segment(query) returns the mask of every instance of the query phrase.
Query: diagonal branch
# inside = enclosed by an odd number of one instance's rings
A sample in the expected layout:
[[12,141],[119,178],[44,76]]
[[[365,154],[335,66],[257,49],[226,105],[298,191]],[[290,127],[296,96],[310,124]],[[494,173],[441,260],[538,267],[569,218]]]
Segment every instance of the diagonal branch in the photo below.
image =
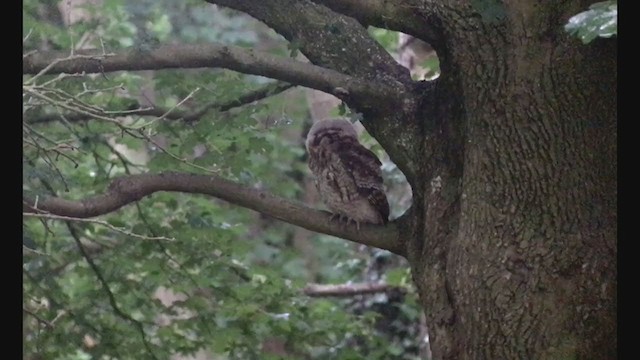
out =
[[81,218],[93,217],[109,213],[159,191],[180,192],[210,195],[310,230],[339,237],[362,244],[387,250],[404,257],[404,248],[399,239],[398,228],[394,222],[386,226],[362,225],[359,231],[353,226],[346,226],[342,223],[330,222],[328,213],[309,208],[299,203],[273,195],[266,191],[255,189],[215,176],[184,173],[166,172],[167,173],[132,175],[114,179],[104,194],[77,201],[72,201],[56,197],[32,198],[24,197],[23,211],[28,213],[47,212],[57,215]]
[[[364,116],[362,123],[369,133],[381,144],[392,160],[408,178],[413,185],[418,181],[416,171],[424,153],[417,148],[422,140],[422,128],[425,122],[422,116],[416,117],[420,108],[424,106],[423,100],[434,86],[431,82],[425,84],[412,81],[408,70],[398,64],[384,48],[370,36],[366,29],[356,19],[309,0],[205,0],[209,2],[243,12],[263,22],[291,42],[291,46],[298,48],[312,63],[339,71],[355,77],[375,81],[381,85],[378,90],[382,97],[339,97]],[[404,2],[389,2],[391,6],[402,7]],[[293,16],[283,16],[283,14],[293,14]]]
[[[381,86],[378,90],[385,93],[386,97],[374,107],[364,98],[348,103],[360,111],[377,110],[396,111],[407,94],[407,84],[412,83],[408,70],[396,62],[393,58],[377,41],[372,38],[364,27],[353,18],[333,11],[326,7],[309,1],[291,0],[205,0],[208,2],[241,11],[263,22],[287,39],[293,47],[298,48],[312,63],[356,77],[371,80],[375,79]],[[294,16],[282,16],[286,13]]]
[[[355,76],[373,76],[381,78],[387,76],[395,77],[395,81],[409,79],[408,71],[398,64],[386,50],[372,38],[364,27],[352,18],[310,1],[290,0],[264,0],[260,1],[248,0],[205,0],[208,2],[241,11],[263,22],[295,45],[315,64],[331,68]],[[281,16],[285,11],[296,16]],[[367,61],[362,61],[363,54],[367,56]]]
[[[188,123],[196,121],[210,111],[215,110],[222,112],[254,102],[283,92],[295,86],[284,82],[278,82],[275,84],[268,84],[240,96],[234,99],[222,102],[216,101],[209,103],[194,111],[190,112],[183,111],[175,108],[171,109],[161,107],[147,108],[143,108],[139,105],[133,106],[133,110],[127,110],[125,114],[129,115],[163,117],[172,120],[183,120]],[[89,120],[93,117],[80,113],[69,113],[64,115],[56,114],[49,114],[25,119],[27,123],[33,124],[46,123],[57,120],[63,117],[69,122],[75,122]]]
[[[62,52],[40,52],[31,54],[23,59],[23,74],[35,74],[48,67],[47,74],[64,73],[98,73],[129,70],[146,70],[176,68],[224,68],[244,73],[263,76],[281,80],[294,84],[317,89],[334,95],[342,99],[354,97],[361,100],[372,98],[383,101],[387,95],[380,90],[387,87],[384,83],[364,80],[343,74],[337,71],[283,57],[279,57],[266,53],[238,47],[209,44],[187,45],[167,45],[145,52],[130,50],[104,57],[96,50],[82,52],[77,56],[72,56],[63,61],[58,61],[67,56]],[[50,65],[58,60],[53,66]]]
[[54,325],[49,321],[41,317],[35,313],[35,312],[28,309],[23,305],[23,312],[24,312],[30,315],[36,319],[39,322],[43,324],[48,328],[54,328]]

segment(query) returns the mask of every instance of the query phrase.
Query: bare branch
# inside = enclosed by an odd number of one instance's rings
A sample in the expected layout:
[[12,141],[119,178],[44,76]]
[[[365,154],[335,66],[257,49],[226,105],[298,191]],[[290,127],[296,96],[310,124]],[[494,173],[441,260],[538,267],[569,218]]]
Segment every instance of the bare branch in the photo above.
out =
[[[238,97],[238,98],[222,102],[217,101],[209,103],[192,112],[187,112],[177,109],[171,110],[161,107],[147,108],[143,108],[139,105],[134,105],[132,110],[127,110],[125,115],[150,116],[159,117],[166,114],[165,118],[172,120],[183,120],[187,122],[192,122],[196,121],[210,111],[215,110],[222,112],[258,101],[271,96],[279,94],[295,86],[284,82],[276,82],[278,83],[265,85]],[[55,121],[62,117],[58,114],[51,114],[25,119],[29,124],[45,123]],[[62,115],[70,122],[84,121],[92,118],[82,113],[70,113]]]
[[36,313],[28,309],[23,306],[23,312],[24,312],[30,315],[36,319],[39,322],[43,324],[48,328],[54,328],[54,326],[52,322],[50,322],[36,314]]
[[341,297],[347,297],[364,294],[370,294],[384,292],[395,289],[402,289],[399,287],[389,285],[385,283],[358,283],[354,284],[340,284],[336,285],[314,284],[309,284],[302,290],[306,295],[314,297],[326,297],[330,296]]
[[145,174],[126,176],[114,179],[104,194],[77,201],[72,201],[60,198],[40,196],[36,208],[34,199],[24,197],[23,211],[29,213],[47,212],[53,214],[78,218],[88,218],[112,212],[122,207],[159,191],[180,192],[210,195],[240,206],[254,210],[289,223],[314,231],[339,237],[362,244],[388,250],[404,257],[404,247],[399,240],[398,229],[394,222],[386,226],[370,225],[362,225],[359,231],[353,226],[347,226],[343,223],[329,221],[330,216],[327,212],[315,210],[293,201],[276,196],[263,190],[249,188],[240,184],[212,175],[203,175],[184,173],[168,172],[157,174]]
[[213,68],[220,67],[244,73],[264,76],[320,90],[337,96],[344,99],[353,96],[380,98],[380,89],[387,87],[384,83],[368,81],[345,75],[339,72],[288,58],[277,57],[270,54],[233,46],[223,46],[211,44],[191,44],[187,45],[166,45],[147,52],[130,50],[103,58],[94,50],[82,52],[83,56],[60,60],[65,54],[60,52],[41,52],[30,55],[23,60],[23,74],[41,74],[45,68],[48,74],[63,73],[97,73],[130,70],[145,70],[175,68]]

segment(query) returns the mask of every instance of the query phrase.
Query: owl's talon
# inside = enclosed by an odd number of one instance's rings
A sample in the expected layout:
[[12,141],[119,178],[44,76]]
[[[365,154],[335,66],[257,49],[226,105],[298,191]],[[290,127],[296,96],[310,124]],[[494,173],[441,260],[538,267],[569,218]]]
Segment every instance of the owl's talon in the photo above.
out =
[[359,221],[356,220],[347,216],[345,216],[346,220],[346,224],[347,228],[352,222],[355,223],[357,231],[361,230],[360,229],[360,225]]
[[[329,223],[331,223],[336,217],[340,218],[340,215],[335,213],[333,213],[329,218]],[[340,219],[339,220],[340,222]]]
[[329,218],[329,222],[331,222],[338,218],[338,222],[341,223],[344,221],[346,221],[345,225],[346,227],[350,226],[352,222],[355,223],[357,231],[361,230],[360,229],[360,222],[346,215],[335,213],[333,213]]

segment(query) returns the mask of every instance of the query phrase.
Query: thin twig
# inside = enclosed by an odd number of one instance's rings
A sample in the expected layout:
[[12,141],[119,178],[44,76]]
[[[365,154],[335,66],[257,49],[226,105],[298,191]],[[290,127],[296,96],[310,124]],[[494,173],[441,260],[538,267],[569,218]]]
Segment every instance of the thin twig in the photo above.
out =
[[[78,314],[62,305],[63,301],[56,298],[57,294],[64,293],[58,286],[56,282],[46,282],[47,287],[44,286],[45,282],[41,282],[23,267],[23,274],[30,280],[31,284],[47,296],[47,299],[54,308],[60,308],[65,314],[69,314],[76,322],[78,324],[85,327],[83,330],[89,330],[96,334],[102,334],[102,332],[96,327],[92,321],[87,321]],[[106,345],[110,345],[113,350],[118,354],[117,346],[110,339],[113,337],[105,336],[101,336],[105,341]],[[49,289],[48,286],[56,286],[56,289]],[[111,330],[107,327],[103,327],[104,330],[109,331]],[[122,358],[121,356],[117,356],[117,358]]]
[[76,55],[72,54],[65,58],[59,58],[52,61],[50,63],[34,76],[26,81],[25,84],[28,85],[34,83],[40,77],[45,74],[51,69],[58,64],[64,62],[71,61],[79,59],[87,59],[100,61],[105,58],[111,56],[115,56],[115,54],[91,55]]
[[67,78],[72,77],[84,77],[88,75],[84,73],[85,72],[81,73],[73,74],[68,74],[62,73],[50,80],[40,84],[39,86],[42,87],[47,87],[54,83]]
[[80,252],[91,268],[101,284],[107,295],[111,306],[117,316],[132,323],[136,327],[140,334],[145,347],[151,356],[155,359],[155,355],[151,349],[149,342],[146,336],[142,322],[133,318],[122,310],[117,303],[115,297],[101,271],[87,252],[80,239],[79,235],[70,222],[66,222],[67,227],[77,245]]
[[[154,116],[172,120],[183,120],[188,123],[193,122],[205,115],[212,110],[223,112],[261,100],[281,93],[295,86],[291,84],[283,82],[276,82],[278,83],[266,85],[242,95],[237,98],[226,101],[213,101],[192,112],[179,111],[157,107],[152,108],[139,106],[135,109],[129,110],[103,110],[102,113],[108,115],[125,115]],[[52,122],[57,120],[57,116],[53,115],[45,115],[26,120],[33,124]],[[69,113],[63,115],[71,122],[76,122],[92,119],[87,114]]]
[[116,227],[104,221],[92,219],[70,217],[44,213],[23,213],[23,217],[28,217],[43,218],[47,219],[69,221],[78,222],[93,223],[101,225],[106,227],[110,229],[128,236],[144,240],[154,240],[175,241],[175,238],[169,238],[161,236],[155,237],[150,237],[138,234],[133,233],[121,228]]
[[[190,166],[209,173],[218,173],[218,170],[211,169],[201,166],[189,161],[185,158],[182,158],[167,150],[159,144],[148,135],[141,131],[137,132],[145,139],[149,142],[153,144],[156,148],[173,158],[181,162]],[[125,131],[129,134],[133,136],[129,131]]]
[[42,256],[50,256],[50,255],[34,249],[27,247],[29,246],[23,245],[23,250],[27,250],[25,251],[36,254]]
[[28,92],[34,96],[51,104],[57,107],[61,107],[70,111],[80,113],[93,118],[117,124],[117,125],[122,127],[126,127],[118,121],[114,119],[94,113],[89,112],[85,110],[77,108],[51,98],[37,91],[33,88],[23,86],[23,89]]
[[54,324],[41,317],[35,313],[31,311],[23,306],[23,312],[24,312],[30,315],[43,324],[47,327],[52,329],[53,327],[54,329]]
[[27,135],[33,140],[33,144],[29,144],[36,147],[38,154],[42,150],[44,156],[42,160],[55,170],[58,175],[63,183],[67,192],[68,190],[68,186],[67,182],[62,173],[59,169],[54,163],[54,162],[50,157],[47,151],[38,144],[36,140],[32,135],[33,133],[50,142],[56,145],[56,142],[30,128],[27,124],[23,124],[23,129],[25,128],[30,131],[26,131]]
[[31,35],[33,31],[33,28],[30,28],[28,32],[23,39],[23,43],[25,43]]
[[156,121],[164,119],[165,117],[175,109],[179,107],[185,102],[189,99],[194,96],[194,94],[200,90],[199,86],[198,88],[195,89],[190,93],[182,100],[174,106],[167,110],[164,114],[157,118],[142,126],[143,127],[144,127],[151,124]]

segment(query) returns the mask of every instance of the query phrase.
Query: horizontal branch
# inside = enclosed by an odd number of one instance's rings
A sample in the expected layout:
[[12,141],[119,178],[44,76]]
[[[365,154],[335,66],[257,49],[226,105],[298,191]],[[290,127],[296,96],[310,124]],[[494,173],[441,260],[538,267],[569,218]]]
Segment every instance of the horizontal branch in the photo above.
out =
[[[279,83],[266,85],[242,95],[237,98],[223,102],[215,101],[205,105],[195,111],[189,112],[183,111],[176,108],[172,109],[160,107],[147,108],[143,108],[139,105],[133,107],[133,110],[126,111],[126,115],[139,116],[146,116],[161,117],[172,120],[183,120],[187,122],[194,122],[211,110],[216,110],[222,112],[254,102],[283,92],[295,86],[294,85],[282,82],[277,82]],[[56,121],[63,117],[67,122],[73,122],[89,120],[93,117],[80,113],[69,113],[64,115],[56,114],[49,114],[40,116],[28,117],[25,119],[27,123],[34,124]]]
[[186,45],[164,45],[150,51],[142,51],[131,49],[116,54],[104,55],[97,50],[78,52],[76,56],[69,56],[62,52],[36,52],[23,58],[23,74],[36,74],[48,67],[46,74],[69,73],[101,73],[117,71],[153,70],[175,68],[224,68],[244,73],[263,76],[323,91],[344,99],[353,96],[364,98],[372,97],[384,101],[380,89],[386,86],[382,83],[367,81],[308,63],[304,63],[290,58],[279,57],[266,53],[234,46],[225,46],[210,44],[190,44]]
[[398,230],[394,222],[385,226],[361,224],[360,230],[336,221],[330,222],[328,212],[315,210],[296,202],[276,196],[266,191],[254,189],[216,176],[184,173],[168,172],[158,174],[145,174],[126,176],[114,179],[104,194],[77,201],[72,201],[56,197],[24,198],[23,211],[29,213],[45,212],[61,216],[84,218],[94,217],[112,212],[128,204],[160,191],[189,193],[209,195],[307,229],[313,231],[343,238],[354,242],[387,250],[404,257],[404,249],[399,239]]
[[356,19],[363,24],[402,32],[413,36],[430,43],[434,43],[438,41],[434,27],[433,20],[424,14],[429,14],[423,2],[411,0],[398,1],[378,0],[312,0],[313,2],[324,5],[337,12],[347,15]]
[[399,287],[389,285],[385,283],[357,283],[355,284],[343,284],[335,285],[313,284],[309,284],[302,290],[306,295],[314,297],[326,297],[330,296],[341,297],[348,297],[358,295],[385,292],[395,289],[399,289]]

